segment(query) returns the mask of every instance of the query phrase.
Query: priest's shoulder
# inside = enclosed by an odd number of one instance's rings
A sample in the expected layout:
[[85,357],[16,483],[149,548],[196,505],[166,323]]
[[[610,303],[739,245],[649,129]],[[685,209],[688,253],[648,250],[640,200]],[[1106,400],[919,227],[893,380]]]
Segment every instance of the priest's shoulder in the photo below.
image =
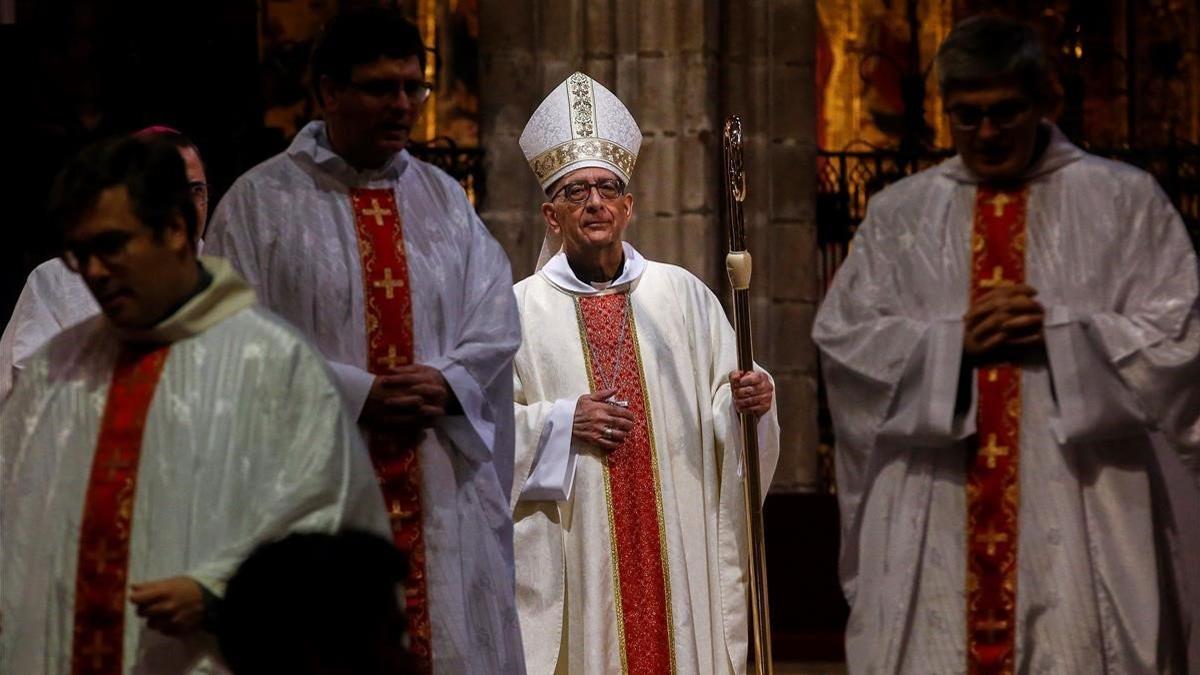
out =
[[286,182],[288,176],[305,172],[294,156],[285,151],[274,155],[260,162],[239,176],[231,187],[244,183],[265,184]]
[[26,280],[26,284],[38,292],[54,292],[66,285],[83,284],[81,277],[67,268],[61,258],[55,257],[41,263],[30,272]]
[[[944,163],[903,178],[889,185],[870,197],[867,210],[875,217],[922,211],[940,201],[940,197],[951,192],[954,182],[945,175]],[[956,158],[952,158],[946,162],[953,162]]]
[[523,312],[526,306],[526,301],[532,293],[537,298],[537,294],[547,291],[557,291],[553,285],[541,274],[536,271],[513,285],[513,291],[516,298],[519,312]]
[[259,341],[270,356],[289,360],[298,355],[311,356],[317,359],[319,353],[302,333],[286,320],[261,304],[256,303],[241,310],[208,330],[220,330],[223,326],[232,331],[242,332],[247,340]]
[[411,171],[435,196],[446,201],[468,201],[466,193],[461,184],[443,169],[431,163],[418,158],[405,150],[405,157],[408,163],[407,171]]
[[671,287],[678,296],[694,298],[702,298],[707,301],[720,303],[714,292],[698,277],[686,268],[674,264],[650,260],[647,260],[642,283],[649,283],[655,286],[661,285]]
[[1129,163],[1084,152],[1081,160],[1064,166],[1061,170],[1071,182],[1079,181],[1094,185],[1111,185],[1114,189],[1108,194],[1119,195],[1125,191],[1133,191],[1150,190],[1156,192],[1160,190],[1157,180],[1151,173]]
[[534,288],[539,288],[539,284],[549,284],[539,273],[535,272],[514,284],[514,292],[519,301]]
[[331,375],[319,350],[297,329],[285,319],[260,304],[256,303],[239,311],[206,331],[216,337],[218,332],[228,331],[218,343],[229,345],[243,357],[252,356],[263,364],[265,371],[285,376],[298,370],[312,373],[314,368],[322,372],[331,392],[336,392]]
[[44,343],[26,361],[25,369],[30,372],[42,372],[51,379],[63,374],[71,372],[82,360],[95,357],[102,352],[102,345],[116,341],[115,335],[108,329],[105,317],[98,313],[59,332]]

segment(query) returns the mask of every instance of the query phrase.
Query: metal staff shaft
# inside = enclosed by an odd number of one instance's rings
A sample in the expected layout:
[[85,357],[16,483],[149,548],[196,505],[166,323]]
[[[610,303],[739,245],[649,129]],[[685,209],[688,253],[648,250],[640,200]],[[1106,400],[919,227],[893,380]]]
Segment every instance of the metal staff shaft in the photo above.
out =
[[[757,436],[757,422],[751,414],[741,413],[740,418],[742,449],[744,509],[749,548],[748,554],[751,637],[754,672],[758,675],[769,675],[773,672],[771,650],[766,558],[762,513],[762,493]],[[738,370],[751,373],[754,369],[749,290],[751,274],[751,256],[747,250],[742,204],[746,196],[742,144],[742,126],[740,116],[730,115],[725,122],[723,144],[725,191],[729,225],[729,252],[726,259],[727,271],[733,291],[733,309],[737,348]]]

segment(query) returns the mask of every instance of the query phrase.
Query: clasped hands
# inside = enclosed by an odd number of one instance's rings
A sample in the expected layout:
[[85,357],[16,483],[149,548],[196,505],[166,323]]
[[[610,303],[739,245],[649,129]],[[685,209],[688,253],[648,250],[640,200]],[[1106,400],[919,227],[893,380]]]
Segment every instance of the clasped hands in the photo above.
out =
[[418,364],[397,367],[392,373],[376,375],[361,413],[359,421],[370,428],[418,440],[426,429],[433,426],[438,419],[448,414],[454,414],[461,410],[461,406],[441,372],[429,366]]
[[613,388],[581,396],[577,401],[573,422],[572,435],[575,440],[594,446],[605,451],[612,451],[622,444],[632,430],[635,422],[635,417],[627,408],[610,400],[616,395],[617,390]]
[[[625,441],[635,424],[635,417],[627,408],[612,401],[616,395],[617,389],[609,389],[581,396],[577,401],[573,423],[572,435],[574,439],[608,452],[616,449]],[[774,387],[769,378],[762,372],[733,371],[729,377],[734,404],[738,412],[761,416],[769,410],[773,399]]]
[[974,365],[1009,360],[1017,357],[1024,351],[1041,348],[1044,343],[1043,329],[1045,313],[1044,308],[1035,299],[1037,290],[1027,284],[1004,284],[986,291],[968,310],[964,317],[963,353],[968,365]]

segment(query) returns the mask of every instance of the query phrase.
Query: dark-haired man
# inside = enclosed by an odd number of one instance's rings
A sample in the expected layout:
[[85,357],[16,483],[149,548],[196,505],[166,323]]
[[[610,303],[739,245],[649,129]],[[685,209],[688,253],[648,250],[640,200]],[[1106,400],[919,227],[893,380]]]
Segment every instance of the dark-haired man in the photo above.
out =
[[103,313],[60,333],[30,358],[0,416],[0,602],[0,673],[211,673],[209,642],[200,630],[206,610],[253,544],[296,528],[332,531],[346,525],[388,532],[366,454],[319,355],[281,321],[258,308],[252,291],[224,260],[196,257],[195,232],[199,223],[178,149],[163,140],[128,138],[92,146],[64,168],[53,193],[53,221],[63,228],[63,262],[81,276]]
[[296,533],[258,547],[240,566],[229,583],[220,614],[218,633],[222,654],[234,675],[416,675],[411,659],[403,645],[406,625],[403,588],[408,566],[404,555],[387,539],[357,530],[335,533]]
[[982,15],[955,26],[936,56],[940,83],[958,156],[876,194],[852,248],[818,314],[814,334],[822,355],[838,444],[838,484],[843,526],[842,579],[852,610],[846,638],[851,673],[1184,673],[1200,667],[1200,631],[1191,626],[1197,612],[1196,483],[1200,445],[1200,325],[1196,258],[1179,216],[1151,175],[1084,153],[1044,119],[1056,102],[1047,62],[1035,31],[1011,20]]
[[[53,258],[36,267],[29,275],[0,341],[0,406],[11,391],[13,380],[28,357],[50,338],[67,328],[97,314],[100,310],[80,277],[65,266],[60,258]],[[199,225],[196,232],[197,240],[202,238],[208,211],[207,202],[208,189],[204,165],[197,148],[188,137],[176,130],[165,126],[155,125],[137,132],[135,136],[142,138],[157,137],[176,147],[184,162]]]
[[512,525],[506,497],[512,480],[513,428],[511,361],[521,339],[508,261],[454,180],[403,150],[430,87],[424,76],[425,51],[417,29],[394,10],[375,9],[337,16],[323,31],[313,51],[312,77],[325,119],[305,126],[287,150],[240,177],[217,208],[206,244],[244,273],[266,305],[298,327],[320,348],[339,380],[348,405],[366,434],[398,544],[410,556],[411,574],[407,585],[412,652],[422,667],[440,672],[507,673],[524,671],[513,591]]

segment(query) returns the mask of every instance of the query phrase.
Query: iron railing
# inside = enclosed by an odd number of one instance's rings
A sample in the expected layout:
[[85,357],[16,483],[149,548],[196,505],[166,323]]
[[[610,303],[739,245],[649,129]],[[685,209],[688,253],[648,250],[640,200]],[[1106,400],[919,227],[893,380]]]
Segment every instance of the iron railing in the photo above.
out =
[[[817,224],[819,251],[819,277],[823,294],[845,255],[849,242],[865,215],[868,199],[885,187],[903,178],[935,165],[954,154],[949,150],[937,150],[914,153],[880,149],[867,151],[819,151],[817,162]],[[1142,168],[1155,176],[1180,213],[1194,242],[1200,247],[1200,145],[1186,145],[1153,149],[1122,148],[1114,149],[1087,149],[1094,154],[1125,162]]]
[[479,147],[461,147],[447,137],[439,137],[429,142],[409,144],[408,150],[413,156],[430,163],[445,171],[462,185],[472,204],[478,209],[484,197],[485,186],[483,160],[484,151]]

